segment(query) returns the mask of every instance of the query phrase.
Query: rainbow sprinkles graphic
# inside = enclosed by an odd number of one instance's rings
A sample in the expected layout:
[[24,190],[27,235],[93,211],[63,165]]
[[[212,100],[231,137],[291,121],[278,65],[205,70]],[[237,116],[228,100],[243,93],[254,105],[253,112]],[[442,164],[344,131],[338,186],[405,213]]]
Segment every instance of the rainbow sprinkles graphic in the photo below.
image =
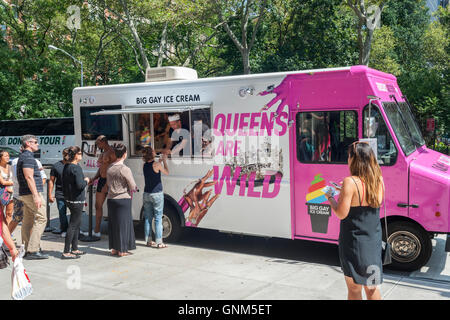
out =
[[328,204],[324,204],[328,202],[325,193],[327,186],[326,180],[320,176],[323,174],[316,174],[308,189],[308,192],[306,196],[306,204],[308,208],[308,213],[310,217],[312,230],[314,232],[326,234],[328,231],[328,225],[329,219],[331,215],[331,206]]

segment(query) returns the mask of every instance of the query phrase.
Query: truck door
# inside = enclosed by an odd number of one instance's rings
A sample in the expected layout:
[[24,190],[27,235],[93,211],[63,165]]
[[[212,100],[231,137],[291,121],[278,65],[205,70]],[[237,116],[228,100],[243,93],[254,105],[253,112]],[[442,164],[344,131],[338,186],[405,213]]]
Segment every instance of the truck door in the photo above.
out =
[[[377,139],[377,159],[382,171],[383,178],[385,183],[386,191],[386,207],[388,215],[393,215],[408,216],[409,212],[408,185],[408,165],[405,157],[400,155],[387,125],[379,108],[372,103],[371,112],[371,117],[372,125],[371,130],[368,130],[368,122],[364,120],[363,127],[363,137],[366,138],[368,137]],[[391,127],[400,127],[397,124],[391,125],[395,122],[400,122],[398,113],[395,119],[390,116]],[[363,113],[364,119],[368,119],[369,113],[369,106],[365,106]]]
[[330,186],[334,183],[339,183],[349,174],[347,160],[348,160],[347,149],[349,145],[358,139],[358,116],[357,111],[350,110],[338,111],[316,112],[299,112],[295,114],[296,122],[295,128],[291,128],[291,140],[296,142],[291,144],[291,159],[294,207],[295,236],[313,239],[319,239],[338,240],[340,220],[331,212],[331,208],[322,190],[326,186]]

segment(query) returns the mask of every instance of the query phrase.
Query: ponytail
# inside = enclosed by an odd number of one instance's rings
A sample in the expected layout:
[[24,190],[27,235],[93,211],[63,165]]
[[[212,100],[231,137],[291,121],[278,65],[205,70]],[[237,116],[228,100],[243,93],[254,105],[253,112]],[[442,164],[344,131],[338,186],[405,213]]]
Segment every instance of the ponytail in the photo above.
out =
[[76,146],[72,146],[70,147],[64,150],[68,150],[67,151],[65,154],[63,151],[63,159],[68,162],[72,162],[75,158],[76,154],[80,152],[81,151],[80,147]]

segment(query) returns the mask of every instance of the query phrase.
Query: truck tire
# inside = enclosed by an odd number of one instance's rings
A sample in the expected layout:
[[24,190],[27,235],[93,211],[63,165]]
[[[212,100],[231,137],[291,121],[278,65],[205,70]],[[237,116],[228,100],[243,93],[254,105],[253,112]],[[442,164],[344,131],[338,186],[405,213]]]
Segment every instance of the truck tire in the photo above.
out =
[[[406,271],[414,271],[419,269],[427,263],[431,256],[432,250],[432,243],[429,234],[419,226],[413,223],[405,221],[396,221],[388,224],[388,231],[389,235],[388,240],[391,246],[392,263],[385,267],[392,269]],[[383,231],[383,235],[385,235],[384,230]]]
[[180,238],[182,234],[182,228],[180,220],[178,215],[174,208],[168,205],[165,205],[162,219],[163,231],[163,242],[177,242]]

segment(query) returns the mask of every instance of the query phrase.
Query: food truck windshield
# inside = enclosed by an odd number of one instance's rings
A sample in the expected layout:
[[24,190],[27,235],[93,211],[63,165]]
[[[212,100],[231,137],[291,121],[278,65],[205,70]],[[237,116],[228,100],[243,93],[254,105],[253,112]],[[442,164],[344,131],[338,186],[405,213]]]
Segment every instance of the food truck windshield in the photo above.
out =
[[425,145],[425,141],[410,109],[406,102],[401,102],[397,104],[396,102],[383,102],[384,110],[402,149],[406,156],[410,155],[419,147]]

